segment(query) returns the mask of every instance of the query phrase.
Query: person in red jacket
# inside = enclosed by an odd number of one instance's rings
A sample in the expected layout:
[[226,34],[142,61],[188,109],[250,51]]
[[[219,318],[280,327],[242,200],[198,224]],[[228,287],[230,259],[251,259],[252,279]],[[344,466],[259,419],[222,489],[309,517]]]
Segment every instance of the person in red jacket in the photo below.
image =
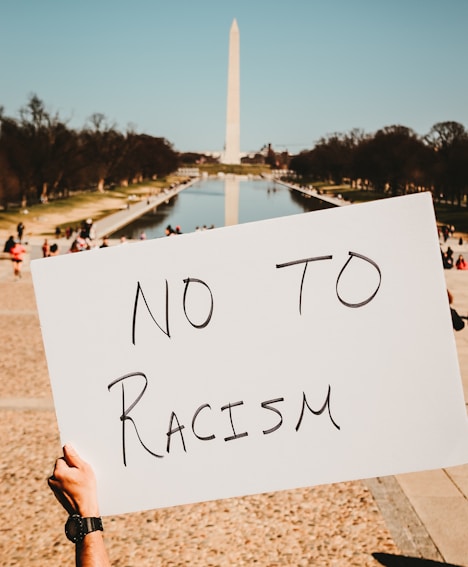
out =
[[456,268],[459,270],[468,270],[468,264],[465,260],[463,256],[463,255],[460,254],[456,262]]
[[16,242],[14,246],[10,250],[11,259],[12,261],[14,274],[15,278],[22,278],[22,272],[21,270],[24,257],[26,250],[24,246],[20,242]]

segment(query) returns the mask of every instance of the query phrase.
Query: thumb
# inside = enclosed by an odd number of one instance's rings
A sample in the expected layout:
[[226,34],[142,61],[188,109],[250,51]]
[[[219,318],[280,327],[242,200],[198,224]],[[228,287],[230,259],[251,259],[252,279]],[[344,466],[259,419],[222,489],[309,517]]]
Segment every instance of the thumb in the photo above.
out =
[[72,445],[66,444],[63,448],[64,459],[68,466],[78,468],[83,462],[82,460]]

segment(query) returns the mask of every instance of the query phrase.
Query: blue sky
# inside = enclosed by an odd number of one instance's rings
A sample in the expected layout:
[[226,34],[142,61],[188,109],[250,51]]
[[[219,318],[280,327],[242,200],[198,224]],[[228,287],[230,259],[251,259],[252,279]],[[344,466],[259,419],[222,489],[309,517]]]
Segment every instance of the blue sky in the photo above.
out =
[[91,114],[102,113],[123,132],[130,126],[137,131],[167,138],[178,151],[222,150],[225,132],[228,41],[231,22],[236,17],[240,31],[241,75],[241,150],[253,151],[270,142],[277,151],[288,149],[292,154],[313,146],[324,135],[359,128],[370,134],[385,126],[401,124],[425,135],[436,122],[454,120],[468,126],[468,0],[197,0],[0,0],[0,103],[7,115],[16,117],[32,92],[38,95],[51,113],[58,113],[73,128],[82,128]]

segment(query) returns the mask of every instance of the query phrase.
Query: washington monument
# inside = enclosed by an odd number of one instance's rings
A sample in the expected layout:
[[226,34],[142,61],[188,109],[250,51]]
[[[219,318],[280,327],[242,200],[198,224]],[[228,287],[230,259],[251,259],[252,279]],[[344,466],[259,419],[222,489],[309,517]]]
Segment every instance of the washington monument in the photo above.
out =
[[228,71],[227,96],[226,131],[225,147],[222,156],[222,163],[227,164],[240,164],[240,66],[239,43],[239,29],[236,19],[234,19],[230,29],[229,42]]

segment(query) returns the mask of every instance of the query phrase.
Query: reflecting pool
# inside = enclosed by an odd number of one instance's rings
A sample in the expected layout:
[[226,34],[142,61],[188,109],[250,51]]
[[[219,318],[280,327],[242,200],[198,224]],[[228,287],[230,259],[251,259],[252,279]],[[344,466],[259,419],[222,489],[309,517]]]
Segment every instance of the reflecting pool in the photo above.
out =
[[203,227],[210,228],[255,221],[301,213],[330,207],[331,205],[313,197],[305,196],[273,181],[246,179],[227,175],[224,179],[217,178],[198,181],[190,187],[184,190],[167,202],[113,234],[113,238],[124,236],[131,239],[138,239],[143,232],[148,239],[164,236],[166,227],[170,224],[173,228],[180,227],[181,232],[191,232]]

